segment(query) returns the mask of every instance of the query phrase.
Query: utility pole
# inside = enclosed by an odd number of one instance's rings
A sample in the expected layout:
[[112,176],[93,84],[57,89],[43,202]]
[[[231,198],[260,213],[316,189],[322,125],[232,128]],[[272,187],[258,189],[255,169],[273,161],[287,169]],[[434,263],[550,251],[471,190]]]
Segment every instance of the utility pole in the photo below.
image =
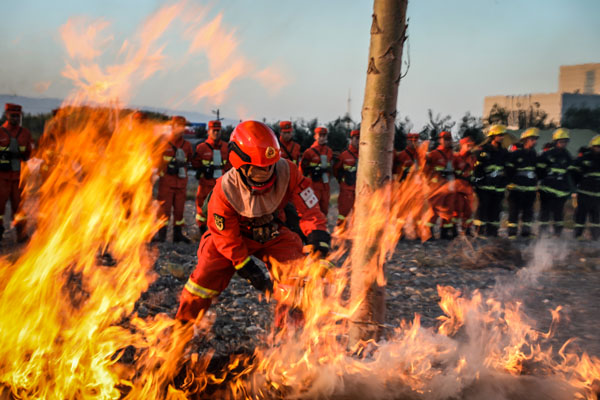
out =
[[352,317],[352,322],[349,333],[350,345],[356,344],[359,340],[378,339],[385,316],[385,287],[378,284],[377,277],[384,277],[385,270],[380,255],[380,242],[384,226],[373,226],[372,214],[373,195],[380,190],[387,198],[387,202],[382,205],[389,210],[391,202],[391,180],[394,136],[398,90],[401,74],[401,61],[406,34],[406,12],[408,0],[374,0],[367,75],[362,113],[360,140],[360,154],[357,173],[356,196],[353,227],[355,237],[364,237],[368,240],[355,240],[352,249],[352,267],[351,290],[352,299],[364,298],[358,309]]
[[217,108],[216,110],[212,110],[212,113],[216,115],[216,120],[220,121],[224,119],[222,118],[220,118],[220,109]]

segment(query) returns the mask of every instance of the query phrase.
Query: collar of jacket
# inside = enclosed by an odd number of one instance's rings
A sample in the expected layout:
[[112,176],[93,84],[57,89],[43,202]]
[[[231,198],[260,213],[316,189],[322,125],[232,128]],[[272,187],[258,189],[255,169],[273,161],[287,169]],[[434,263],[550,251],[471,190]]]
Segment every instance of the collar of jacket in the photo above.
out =
[[253,193],[252,189],[242,180],[241,173],[236,169],[232,169],[225,173],[221,179],[221,186],[226,198],[237,213],[244,217],[251,218],[255,218],[274,213],[279,207],[287,191],[290,178],[290,170],[288,162],[284,159],[280,159],[275,165],[276,171],[276,178],[272,188],[265,193],[257,194]]

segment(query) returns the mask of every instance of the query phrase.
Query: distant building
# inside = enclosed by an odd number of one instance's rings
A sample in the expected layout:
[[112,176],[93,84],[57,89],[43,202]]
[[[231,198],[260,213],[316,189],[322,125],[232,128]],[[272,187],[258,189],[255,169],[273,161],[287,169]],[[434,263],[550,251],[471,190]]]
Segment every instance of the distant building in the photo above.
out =
[[521,95],[495,96],[485,96],[484,101],[483,118],[487,118],[495,103],[509,112],[508,124],[512,128],[518,127],[518,117],[520,112],[532,110],[546,112],[548,116],[545,122],[560,125],[563,114],[570,108],[593,108],[600,107],[600,63],[595,63],[560,67],[559,78],[559,91],[555,93],[540,93]]

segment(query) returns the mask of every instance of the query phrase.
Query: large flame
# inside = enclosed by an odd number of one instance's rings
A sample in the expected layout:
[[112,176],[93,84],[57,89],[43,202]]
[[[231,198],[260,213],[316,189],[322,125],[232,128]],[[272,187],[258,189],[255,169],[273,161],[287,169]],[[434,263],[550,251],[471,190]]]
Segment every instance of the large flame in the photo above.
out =
[[[164,146],[158,121],[139,121],[120,108],[119,100],[128,95],[135,77],[146,76],[162,68],[161,46],[154,47],[159,36],[181,10],[176,5],[162,9],[146,26],[138,49],[123,45],[126,62],[103,69],[90,62],[99,56],[92,45],[105,24],[92,25],[67,48],[81,62],[80,69],[70,66],[66,73],[82,91],[71,98],[53,119],[36,155],[42,160],[25,175],[27,206],[35,231],[28,245],[16,256],[0,260],[0,389],[3,398],[81,399],[228,398],[317,398],[448,399],[515,398],[594,399],[600,377],[600,359],[571,351],[570,340],[557,351],[549,343],[561,309],[550,310],[555,321],[548,332],[537,332],[517,302],[476,292],[464,295],[450,287],[439,287],[441,315],[438,328],[422,328],[419,316],[396,327],[381,325],[387,333],[383,341],[349,344],[348,330],[365,298],[364,294],[349,296],[351,261],[347,256],[354,241],[368,241],[378,249],[369,272],[351,278],[382,285],[386,282],[384,266],[394,252],[406,222],[424,220],[429,213],[423,194],[436,190],[421,173],[415,171],[401,184],[393,183],[372,195],[369,225],[373,231],[355,232],[351,226],[336,235],[336,249],[328,260],[338,268],[310,257],[293,263],[279,264],[271,259],[275,288],[272,298],[281,307],[303,315],[303,325],[293,318],[283,328],[272,331],[252,356],[234,356],[220,369],[210,365],[211,352],[198,356],[189,339],[210,330],[209,318],[185,327],[163,314],[142,319],[134,312],[136,302],[154,279],[153,266],[155,256],[146,245],[161,224],[152,194],[152,172],[158,163]],[[103,266],[98,257],[108,250],[116,260],[115,266]],[[69,41],[75,25],[67,25],[62,34]],[[535,276],[523,274],[523,281],[534,281]],[[217,32],[220,22],[206,31]]]

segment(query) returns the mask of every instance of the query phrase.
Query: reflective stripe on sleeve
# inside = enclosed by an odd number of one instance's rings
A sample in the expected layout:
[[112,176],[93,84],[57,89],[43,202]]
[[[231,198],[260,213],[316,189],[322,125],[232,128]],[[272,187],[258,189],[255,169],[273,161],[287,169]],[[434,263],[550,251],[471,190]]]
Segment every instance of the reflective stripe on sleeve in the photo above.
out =
[[242,268],[250,261],[251,257],[249,256],[247,256],[242,262],[234,266],[234,267],[236,270],[240,270]]
[[185,283],[185,289],[189,292],[194,295],[203,298],[208,299],[218,296],[219,292],[212,289],[206,288],[199,285],[194,282],[190,279]]

